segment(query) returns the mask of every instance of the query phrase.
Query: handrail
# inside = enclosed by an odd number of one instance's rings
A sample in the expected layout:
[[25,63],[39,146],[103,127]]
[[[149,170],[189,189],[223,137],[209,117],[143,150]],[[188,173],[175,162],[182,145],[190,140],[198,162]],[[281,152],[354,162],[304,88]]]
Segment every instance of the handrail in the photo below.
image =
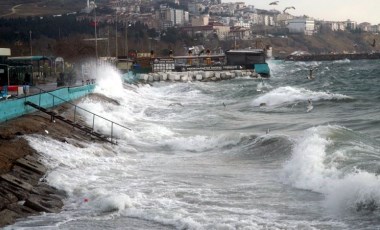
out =
[[[84,111],[93,115],[92,131],[94,130],[95,124],[95,117],[98,117],[102,119],[111,123],[111,141],[112,143],[113,135],[113,126],[114,124],[120,126],[120,127],[129,130],[133,130],[129,128],[113,121],[101,116],[94,113],[76,105],[73,103],[51,93],[50,92],[36,86],[31,86],[33,87],[39,90],[40,90],[39,97],[39,106],[41,106],[41,92],[43,92],[53,96],[53,107],[55,106],[54,102],[54,98],[58,98],[59,99],[65,103],[74,106],[74,122],[76,122],[75,117],[76,119],[76,114],[77,108],[78,108]],[[26,98],[25,96],[25,102],[26,100],[27,96]]]

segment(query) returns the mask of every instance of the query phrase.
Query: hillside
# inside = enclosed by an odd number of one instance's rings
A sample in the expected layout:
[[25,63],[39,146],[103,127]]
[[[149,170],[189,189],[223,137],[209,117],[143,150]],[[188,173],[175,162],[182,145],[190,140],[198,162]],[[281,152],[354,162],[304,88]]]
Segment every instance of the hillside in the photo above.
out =
[[14,17],[18,18],[19,17],[36,16],[51,15],[69,13],[75,11],[79,11],[85,7],[86,3],[85,1],[71,0],[0,0],[0,17]]
[[[285,56],[295,51],[306,51],[314,54],[327,53],[355,53],[380,52],[380,35],[376,35],[371,33],[361,33],[355,34],[348,32],[330,32],[332,33],[316,34],[312,36],[294,35],[290,35],[284,38],[274,38],[262,39],[262,43],[270,45],[273,47],[273,52],[275,56]],[[375,38],[376,42],[375,46],[372,46]]]

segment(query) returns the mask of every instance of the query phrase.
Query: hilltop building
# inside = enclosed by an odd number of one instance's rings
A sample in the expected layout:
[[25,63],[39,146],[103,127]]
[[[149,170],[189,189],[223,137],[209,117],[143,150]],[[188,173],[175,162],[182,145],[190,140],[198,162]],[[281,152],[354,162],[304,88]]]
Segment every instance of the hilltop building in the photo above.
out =
[[289,33],[297,33],[301,34],[310,35],[314,34],[315,28],[315,22],[313,19],[307,18],[301,17],[303,18],[296,18],[289,20],[287,28],[289,29]]

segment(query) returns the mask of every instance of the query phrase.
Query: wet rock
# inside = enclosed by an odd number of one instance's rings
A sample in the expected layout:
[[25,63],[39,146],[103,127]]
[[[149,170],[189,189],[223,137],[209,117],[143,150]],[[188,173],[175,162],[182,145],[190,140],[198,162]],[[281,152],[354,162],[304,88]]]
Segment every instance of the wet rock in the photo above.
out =
[[9,193],[11,193],[16,196],[18,200],[25,200],[29,195],[29,191],[26,190],[21,188],[18,186],[12,184],[5,181],[0,181],[0,190],[5,191]]
[[7,206],[7,209],[12,211],[16,213],[22,217],[26,217],[31,215],[35,215],[38,214],[38,211],[32,209],[21,204],[17,203],[14,203]]
[[16,177],[21,179],[26,182],[34,186],[37,185],[41,177],[41,175],[25,168],[15,165],[9,173],[10,174]]
[[38,173],[42,175],[46,173],[47,170],[45,166],[39,162],[37,161],[32,161],[26,158],[21,158],[16,161],[16,164],[20,166],[29,169],[27,170],[32,170],[34,172]]
[[42,212],[58,213],[61,209],[63,207],[63,203],[61,200],[57,199],[47,196],[43,196],[32,194],[25,201],[24,207],[25,206],[37,211]]
[[1,179],[11,184],[19,187],[27,191],[31,191],[33,187],[33,186],[10,174],[4,174],[0,176]]
[[58,199],[62,200],[67,197],[67,194],[63,191],[57,189],[46,184],[42,183],[41,182],[38,186],[33,188],[32,191],[33,194],[45,196],[50,196],[56,199]]
[[15,222],[15,219],[22,217],[22,216],[15,212],[7,209],[3,209],[5,210],[0,211],[0,227],[3,226],[11,224]]

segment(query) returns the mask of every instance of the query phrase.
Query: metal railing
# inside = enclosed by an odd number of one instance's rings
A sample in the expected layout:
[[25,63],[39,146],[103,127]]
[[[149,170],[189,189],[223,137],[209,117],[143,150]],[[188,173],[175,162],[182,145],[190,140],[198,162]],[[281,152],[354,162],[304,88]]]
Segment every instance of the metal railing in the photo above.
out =
[[[76,123],[77,121],[77,110],[79,109],[92,115],[93,116],[91,130],[94,131],[95,127],[95,119],[96,117],[108,122],[111,124],[110,138],[110,142],[114,143],[113,142],[114,136],[114,125],[118,126],[120,127],[131,131],[132,129],[115,122],[111,120],[96,114],[81,107],[77,106],[77,105],[58,96],[57,96],[50,92],[40,88],[36,86],[30,86],[39,90],[38,96],[39,94],[39,100],[38,105],[41,106],[41,96],[43,92],[52,96],[52,107],[53,107],[57,106],[55,105],[68,104],[74,107],[73,122]],[[55,104],[55,98],[56,98],[63,102],[64,103],[59,103]],[[29,96],[25,96],[25,103],[26,101]]]

